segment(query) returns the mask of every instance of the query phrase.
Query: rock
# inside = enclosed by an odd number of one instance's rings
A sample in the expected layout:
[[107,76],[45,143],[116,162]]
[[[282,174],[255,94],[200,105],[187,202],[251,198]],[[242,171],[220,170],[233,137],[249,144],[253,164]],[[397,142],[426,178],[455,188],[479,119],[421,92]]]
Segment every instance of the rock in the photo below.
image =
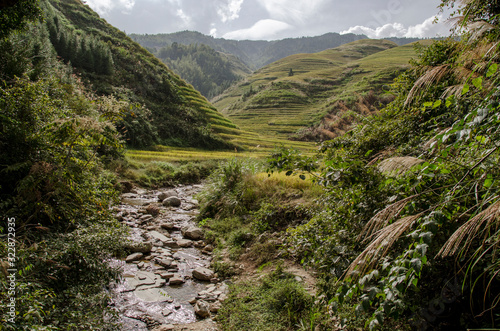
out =
[[171,313],[173,312],[168,309],[163,309],[162,311],[162,315],[166,317],[170,315],[171,314],[173,314]]
[[146,209],[147,213],[153,215],[151,216],[156,217],[160,212],[159,206],[156,204],[151,204],[146,207]]
[[193,305],[196,304],[197,300],[194,296],[193,298],[189,299],[188,302],[189,303]]
[[165,272],[167,271],[159,273],[160,277],[163,279],[169,279],[175,276],[174,275],[174,274],[169,272]]
[[129,199],[133,199],[138,198],[137,195],[138,194],[132,193],[125,193],[121,195],[122,198]]
[[149,214],[146,214],[142,216],[138,219],[142,222],[143,223],[153,220],[153,216]]
[[171,279],[170,277],[169,285],[180,285],[184,283],[184,279],[179,275],[174,275]]
[[189,226],[181,229],[181,232],[184,237],[188,239],[197,240],[198,240],[203,238],[203,230],[200,228],[193,226]]
[[216,313],[220,310],[221,306],[221,303],[220,302],[216,302],[210,305],[210,312],[215,313]]
[[177,243],[180,247],[184,248],[191,247],[193,244],[194,243],[190,240],[184,239],[177,239]]
[[210,317],[210,313],[209,308],[210,310],[210,305],[206,302],[202,300],[198,300],[194,308],[195,312],[196,315],[202,318],[205,318]]
[[173,190],[167,190],[169,191],[162,192],[158,195],[158,199],[159,201],[163,201],[168,198],[173,196],[177,197],[177,192],[176,192]]
[[166,258],[156,258],[155,261],[157,263],[165,268],[169,268],[171,265],[174,259],[165,257]]
[[129,263],[140,260],[144,255],[143,253],[137,252],[138,253],[134,253],[126,257],[125,261],[127,262],[125,263]]
[[202,267],[198,267],[194,269],[192,273],[193,277],[199,280],[206,281],[210,281],[214,276],[214,272],[206,268]]
[[133,184],[131,182],[127,181],[119,181],[115,186],[115,188],[119,189],[122,193],[129,193],[131,192],[133,188]]
[[166,242],[165,241],[164,245],[170,248],[179,248],[179,245],[177,241],[171,240]]
[[145,254],[150,253],[152,250],[153,246],[151,242],[145,242],[135,241],[134,242],[130,242],[130,243],[125,245],[125,248],[129,251],[133,253],[135,253],[139,252]]
[[163,200],[162,204],[166,207],[179,207],[181,204],[181,200],[177,197],[171,196],[173,197],[169,197]]
[[166,324],[168,325],[162,325],[154,329],[153,331],[168,331],[175,330],[175,326],[171,324]]
[[150,231],[148,234],[148,236],[156,240],[158,240],[164,243],[170,241],[171,241],[171,239],[167,237],[167,236],[157,231]]
[[214,249],[213,245],[209,244],[208,245],[204,247],[204,250],[208,252],[212,252]]
[[165,222],[167,223],[163,223],[159,226],[161,226],[161,228],[168,230],[175,230],[176,228],[175,224],[171,222]]

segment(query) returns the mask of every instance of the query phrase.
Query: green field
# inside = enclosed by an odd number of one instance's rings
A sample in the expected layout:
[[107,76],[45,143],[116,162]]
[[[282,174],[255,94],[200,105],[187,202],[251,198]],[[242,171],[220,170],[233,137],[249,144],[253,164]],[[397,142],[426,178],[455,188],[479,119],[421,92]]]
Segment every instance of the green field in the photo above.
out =
[[274,136],[278,138],[287,139],[301,129],[319,123],[333,108],[334,103],[340,100],[350,104],[370,91],[381,92],[384,85],[390,84],[399,73],[408,68],[408,62],[415,54],[412,44],[398,47],[394,42],[380,40],[361,40],[335,48],[312,54],[296,54],[275,62],[257,71],[247,79],[212,101],[215,107],[223,113],[234,123],[243,130]]

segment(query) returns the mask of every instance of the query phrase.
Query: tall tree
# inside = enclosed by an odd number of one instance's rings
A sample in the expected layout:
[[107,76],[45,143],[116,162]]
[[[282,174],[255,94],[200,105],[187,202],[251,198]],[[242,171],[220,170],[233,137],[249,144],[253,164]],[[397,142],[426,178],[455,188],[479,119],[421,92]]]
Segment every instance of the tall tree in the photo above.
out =
[[13,31],[25,29],[28,22],[39,20],[42,16],[42,12],[38,0],[10,0],[8,1],[2,1],[0,8],[0,39],[4,39],[10,35]]

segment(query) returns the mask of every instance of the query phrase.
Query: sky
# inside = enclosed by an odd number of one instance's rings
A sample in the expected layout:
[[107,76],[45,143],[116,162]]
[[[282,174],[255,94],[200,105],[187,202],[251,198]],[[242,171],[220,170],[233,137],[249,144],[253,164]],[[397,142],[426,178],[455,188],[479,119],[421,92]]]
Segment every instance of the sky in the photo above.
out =
[[[449,35],[450,26],[446,21],[448,13],[440,14],[438,7],[440,0],[260,0],[83,0],[94,10],[111,24],[128,34],[133,33],[145,34],[170,33],[186,30],[196,31],[219,38],[242,40],[274,40],[307,36],[317,36],[330,32],[364,34],[371,38],[404,37],[413,37],[422,38]],[[439,20],[437,24],[433,23],[437,15]]]

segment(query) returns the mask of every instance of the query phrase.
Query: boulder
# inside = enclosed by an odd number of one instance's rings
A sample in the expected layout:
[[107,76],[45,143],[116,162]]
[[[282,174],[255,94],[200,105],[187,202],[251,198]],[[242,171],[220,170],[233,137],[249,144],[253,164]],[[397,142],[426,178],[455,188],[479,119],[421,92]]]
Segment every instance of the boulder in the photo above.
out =
[[198,267],[194,269],[192,273],[193,277],[199,280],[205,281],[209,281],[214,277],[214,273],[213,271],[203,267]]
[[188,239],[197,240],[198,240],[203,238],[203,230],[200,228],[193,226],[189,226],[181,229],[181,232],[184,237]]
[[210,313],[209,308],[210,310],[210,305],[206,302],[202,300],[198,300],[196,303],[194,308],[195,312],[196,315],[202,318],[205,318],[210,317]]
[[166,207],[178,207],[181,205],[181,201],[178,197],[172,196],[173,197],[169,197],[163,200],[162,204]]
[[161,192],[158,196],[159,201],[163,201],[167,198],[175,196],[176,197],[177,197],[177,193],[173,190],[167,190],[169,191]]
[[125,263],[129,263],[140,260],[144,255],[143,253],[137,252],[138,253],[134,253],[126,257],[125,261],[127,262]]

